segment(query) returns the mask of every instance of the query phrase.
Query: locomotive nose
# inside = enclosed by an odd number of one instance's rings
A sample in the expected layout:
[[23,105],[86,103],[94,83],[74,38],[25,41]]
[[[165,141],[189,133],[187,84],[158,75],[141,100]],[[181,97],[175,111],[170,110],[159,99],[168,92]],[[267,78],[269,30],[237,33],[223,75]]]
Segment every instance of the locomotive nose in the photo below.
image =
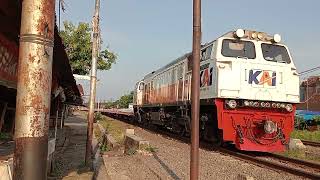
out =
[[276,123],[272,122],[274,121],[267,120],[266,122],[265,120],[264,126],[264,130],[266,134],[271,134],[277,131],[277,127]]

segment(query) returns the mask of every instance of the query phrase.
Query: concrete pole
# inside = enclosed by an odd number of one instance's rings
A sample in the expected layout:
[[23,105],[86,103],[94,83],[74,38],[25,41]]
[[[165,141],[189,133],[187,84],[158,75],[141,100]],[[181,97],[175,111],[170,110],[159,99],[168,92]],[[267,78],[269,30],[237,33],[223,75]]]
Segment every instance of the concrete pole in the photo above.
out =
[[15,143],[13,171],[13,180],[43,180],[47,179],[47,165],[48,143],[48,126],[50,114],[50,105],[52,74],[52,63],[54,39],[55,0],[22,0],[22,7],[19,55],[17,93],[16,105],[15,128]]
[[96,90],[96,86],[97,62],[99,50],[99,28],[99,16],[100,4],[100,0],[96,0],[95,3],[95,11],[93,19],[93,35],[92,56],[91,72],[90,85],[90,93],[89,106],[88,119],[87,136],[86,149],[85,162],[88,166],[91,160],[92,152],[92,144],[93,128],[94,112],[95,104]]
[[191,114],[192,118],[191,127],[191,150],[190,155],[191,153],[190,164],[190,180],[198,180],[199,172],[199,117],[200,101],[199,97],[200,97],[200,60],[201,38],[201,0],[193,0],[193,45],[192,56],[193,60],[192,73],[192,80],[191,89],[192,87],[191,96],[192,105],[191,110],[192,110]]

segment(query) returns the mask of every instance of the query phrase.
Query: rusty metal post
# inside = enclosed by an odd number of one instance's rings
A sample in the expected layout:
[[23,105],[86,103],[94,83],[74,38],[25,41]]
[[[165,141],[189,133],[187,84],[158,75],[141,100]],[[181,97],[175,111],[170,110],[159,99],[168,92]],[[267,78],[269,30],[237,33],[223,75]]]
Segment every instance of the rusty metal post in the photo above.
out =
[[63,129],[64,123],[64,119],[65,115],[64,117],[65,111],[65,106],[66,105],[62,104],[62,108],[60,120],[60,129]]
[[1,132],[4,122],[5,115],[7,111],[7,109],[8,103],[6,102],[1,103],[3,104],[3,107],[0,120],[0,132]]
[[55,140],[57,138],[58,124],[58,118],[59,112],[57,108],[56,112],[55,123]]
[[191,144],[190,173],[190,180],[198,180],[199,170],[199,117],[200,101],[199,96],[200,98],[199,90],[200,92],[200,60],[201,38],[201,0],[193,0],[193,45],[192,56],[193,60],[192,73],[192,89],[191,93],[192,95],[191,99],[192,103],[192,110],[191,114],[192,118],[191,127]]
[[85,162],[88,166],[91,160],[92,152],[92,141],[93,131],[94,111],[95,105],[96,89],[96,85],[97,77],[96,79],[97,69],[97,63],[99,48],[99,16],[100,4],[100,0],[96,0],[95,3],[95,11],[93,19],[93,33],[92,54],[91,74],[90,83],[90,93],[89,106],[88,119],[87,136],[86,149]]
[[15,129],[14,171],[13,180],[42,180],[47,179],[47,165],[48,143],[48,126],[50,114],[50,102],[52,75],[52,65],[54,37],[55,0],[22,0],[22,7],[19,55],[17,93],[16,104]]

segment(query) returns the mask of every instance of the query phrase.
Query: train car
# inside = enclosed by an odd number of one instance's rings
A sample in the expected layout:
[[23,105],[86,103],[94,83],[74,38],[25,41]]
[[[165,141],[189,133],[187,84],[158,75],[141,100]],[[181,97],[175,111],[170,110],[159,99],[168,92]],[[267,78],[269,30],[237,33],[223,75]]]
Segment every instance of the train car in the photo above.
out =
[[[294,127],[294,117],[296,106],[299,101],[299,76],[286,44],[281,43],[281,37],[278,33],[272,36],[266,33],[249,30],[238,29],[227,33],[213,41],[201,46],[200,78],[200,137],[219,144],[232,143],[240,150],[251,151],[274,152],[284,151]],[[156,125],[164,127],[176,133],[185,134],[190,133],[191,101],[191,81],[192,59],[191,53],[187,53],[163,67],[146,75],[143,79],[136,84],[134,95],[134,111],[136,119],[139,123]]]

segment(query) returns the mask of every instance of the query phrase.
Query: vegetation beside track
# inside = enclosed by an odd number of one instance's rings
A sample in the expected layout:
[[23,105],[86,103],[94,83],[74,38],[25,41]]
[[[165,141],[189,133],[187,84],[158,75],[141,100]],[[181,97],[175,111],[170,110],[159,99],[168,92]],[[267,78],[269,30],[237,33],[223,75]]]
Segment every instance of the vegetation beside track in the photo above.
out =
[[286,157],[299,159],[307,161],[311,161],[315,162],[320,163],[320,156],[319,156],[316,154],[309,154],[307,153],[303,150],[288,150],[282,153],[276,153],[278,154]]
[[124,127],[120,125],[119,121],[113,119],[109,117],[102,115],[100,120],[97,122],[100,124],[104,127],[108,134],[111,134],[120,145],[124,140],[125,134],[124,135],[125,129]]
[[319,130],[317,131],[300,130],[299,130],[296,130],[292,132],[291,137],[294,138],[298,139],[311,141],[320,142],[320,132]]

